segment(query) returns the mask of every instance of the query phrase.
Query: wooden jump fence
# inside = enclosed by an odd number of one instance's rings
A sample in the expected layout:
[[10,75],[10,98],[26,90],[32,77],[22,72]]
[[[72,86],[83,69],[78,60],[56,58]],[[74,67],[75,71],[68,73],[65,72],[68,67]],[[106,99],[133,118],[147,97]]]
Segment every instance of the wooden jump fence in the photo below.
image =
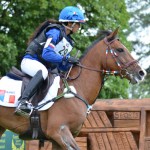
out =
[[[84,123],[84,124],[80,133],[76,140],[81,150],[150,150],[150,98],[146,98],[148,99],[134,100],[121,100],[117,99],[103,100],[97,100],[97,101],[93,106],[93,108],[91,112]],[[52,145],[48,142],[45,142],[45,146],[40,149],[39,149],[38,145],[38,141],[30,141],[26,142],[26,150],[51,150]]]

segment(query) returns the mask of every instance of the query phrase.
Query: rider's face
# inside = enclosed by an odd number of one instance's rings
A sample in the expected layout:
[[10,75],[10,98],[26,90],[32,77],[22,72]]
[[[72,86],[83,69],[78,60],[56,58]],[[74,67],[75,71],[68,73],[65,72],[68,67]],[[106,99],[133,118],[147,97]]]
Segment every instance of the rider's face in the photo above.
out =
[[78,31],[80,27],[80,23],[75,23],[75,24],[72,31],[74,33]]
[[72,32],[75,33],[79,30],[80,26],[80,23],[76,23],[78,22],[74,23],[69,23],[68,26],[72,28]]

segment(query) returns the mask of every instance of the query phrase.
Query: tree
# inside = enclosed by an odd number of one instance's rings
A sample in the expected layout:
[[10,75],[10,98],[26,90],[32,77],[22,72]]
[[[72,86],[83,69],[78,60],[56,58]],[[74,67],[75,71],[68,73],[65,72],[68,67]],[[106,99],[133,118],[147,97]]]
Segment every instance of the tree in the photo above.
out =
[[[128,41],[127,43],[125,30],[128,30],[128,24],[129,16],[126,10],[126,6],[124,0],[112,0],[107,3],[106,1],[98,0],[82,0],[78,3],[74,0],[70,1],[66,0],[62,1],[58,0],[53,0],[49,1],[45,0],[21,0],[23,1],[17,0],[2,0],[0,3],[0,34],[3,35],[3,41],[7,42],[2,44],[0,51],[3,55],[4,48],[6,52],[7,50],[6,43],[10,43],[10,50],[8,55],[13,57],[12,59],[17,61],[11,61],[2,55],[2,56],[1,59],[8,63],[7,64],[2,62],[1,67],[1,74],[4,75],[13,64],[19,66],[21,60],[27,46],[27,40],[31,34],[39,24],[49,18],[57,19],[59,14],[60,10],[66,6],[70,5],[74,5],[80,7],[85,13],[87,24],[80,30],[79,34],[75,35],[74,38],[76,42],[75,50],[80,49],[82,54],[86,47],[87,47],[96,39],[96,35],[99,30],[112,30],[119,26],[121,27],[119,36],[120,38],[128,48],[132,47]],[[117,79],[112,78],[108,84],[105,88],[107,92],[114,93],[111,95],[104,93],[100,96],[105,96],[106,98],[121,97],[123,90],[117,94],[116,89],[120,88],[115,85],[116,84],[120,86],[120,81],[122,85],[126,85],[125,91],[128,86],[127,81],[121,81]],[[127,94],[123,94],[123,98],[127,98]],[[109,83],[112,88],[111,90],[109,87]]]
[[1,70],[0,72],[0,76],[8,71],[8,69],[13,65],[11,64],[16,64],[17,49],[16,45],[10,37],[6,37],[8,36],[4,34],[0,34],[0,59],[1,61],[0,66]]
[[[135,98],[139,98],[150,97],[150,89],[149,85],[150,79],[150,42],[148,37],[144,39],[144,35],[150,34],[150,25],[149,27],[150,21],[150,1],[148,0],[147,1],[143,0],[128,0],[126,1],[127,3],[128,11],[130,12],[131,18],[130,23],[129,38],[132,43],[134,50],[134,51],[138,57],[138,59],[143,65],[147,72],[147,76],[144,82],[140,83],[141,84],[135,85],[130,87],[130,97]],[[148,32],[149,30],[149,34]]]

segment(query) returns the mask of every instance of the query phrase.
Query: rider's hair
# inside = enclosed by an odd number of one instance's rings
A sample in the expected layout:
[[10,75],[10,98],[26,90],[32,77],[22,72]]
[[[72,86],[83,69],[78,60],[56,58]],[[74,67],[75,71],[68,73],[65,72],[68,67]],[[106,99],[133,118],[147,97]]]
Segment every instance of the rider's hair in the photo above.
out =
[[41,23],[36,29],[34,33],[33,32],[29,39],[27,44],[29,44],[32,40],[33,42],[33,38],[34,39],[47,27],[50,23],[58,24],[62,24],[58,21],[53,19],[48,19],[50,20],[47,20]]

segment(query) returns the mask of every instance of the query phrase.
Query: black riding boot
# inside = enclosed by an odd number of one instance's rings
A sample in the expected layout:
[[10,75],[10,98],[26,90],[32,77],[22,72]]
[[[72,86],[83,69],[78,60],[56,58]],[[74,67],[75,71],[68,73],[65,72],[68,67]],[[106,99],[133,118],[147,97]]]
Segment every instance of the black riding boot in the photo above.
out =
[[32,78],[23,92],[20,98],[18,99],[19,103],[17,107],[16,106],[15,114],[21,115],[28,118],[31,114],[33,109],[32,106],[31,102],[30,104],[29,102],[30,98],[34,95],[41,84],[44,80],[42,75],[42,71],[40,71],[42,70],[38,71],[34,77]]

